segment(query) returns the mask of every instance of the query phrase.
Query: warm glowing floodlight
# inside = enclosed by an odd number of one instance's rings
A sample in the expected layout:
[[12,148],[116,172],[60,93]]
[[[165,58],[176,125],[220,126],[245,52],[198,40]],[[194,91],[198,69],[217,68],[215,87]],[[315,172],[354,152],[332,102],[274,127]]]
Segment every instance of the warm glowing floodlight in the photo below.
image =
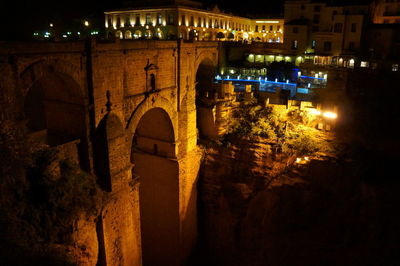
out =
[[332,112],[324,112],[323,115],[325,118],[334,119],[336,119],[337,118],[337,114]]
[[310,109],[309,113],[310,111],[310,114],[315,115],[321,115],[321,111],[316,109]]
[[87,28],[89,25],[89,21],[85,20],[84,23],[84,24]]

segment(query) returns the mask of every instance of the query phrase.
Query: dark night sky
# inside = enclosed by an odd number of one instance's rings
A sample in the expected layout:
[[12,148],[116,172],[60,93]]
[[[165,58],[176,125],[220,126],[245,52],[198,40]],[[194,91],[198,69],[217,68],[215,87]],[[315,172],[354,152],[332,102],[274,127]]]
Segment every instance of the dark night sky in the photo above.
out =
[[[35,30],[42,30],[49,26],[49,22],[59,25],[70,25],[75,20],[86,18],[93,20],[96,19],[102,23],[103,15],[104,10],[124,7],[129,6],[129,2],[125,0],[57,0],[50,1],[40,0],[1,0],[0,5],[1,14],[0,19],[2,32],[0,39],[13,39],[29,38]],[[244,1],[240,4],[232,5],[233,0],[202,0],[201,2],[209,5],[218,4],[221,10],[228,11],[238,14],[244,15],[260,13],[261,14],[282,13],[283,5],[284,0],[265,0],[261,2],[256,0]]]
[[[124,0],[57,0],[51,1],[47,0],[0,0],[0,20],[2,32],[0,39],[11,39],[30,38],[35,30],[42,30],[47,28],[50,22],[59,25],[71,25],[74,21],[79,24],[83,18],[87,18],[93,21],[97,19],[99,28],[102,28],[103,11],[109,9],[117,9],[129,5],[128,1]],[[237,4],[232,4],[235,0],[199,0],[208,5],[218,4],[221,10],[232,12],[239,15],[246,16],[252,15],[256,17],[260,17],[270,15],[283,16],[283,6],[284,0],[244,0]],[[363,0],[353,0],[356,1],[365,1]],[[136,1],[129,1],[134,3]]]

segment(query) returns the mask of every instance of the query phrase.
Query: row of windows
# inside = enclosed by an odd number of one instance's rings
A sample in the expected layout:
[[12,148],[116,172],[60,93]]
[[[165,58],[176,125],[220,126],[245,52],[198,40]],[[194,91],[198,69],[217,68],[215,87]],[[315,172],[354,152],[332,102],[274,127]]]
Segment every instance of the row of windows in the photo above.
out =
[[[323,51],[328,52],[332,50],[332,42],[328,41],[324,41],[323,47]],[[292,43],[292,49],[295,50],[298,48],[298,40],[293,40]],[[348,50],[353,51],[355,48],[355,43],[353,42],[349,42]],[[312,40],[311,44],[311,48],[314,49],[315,49],[316,45],[316,40]]]
[[[271,25],[269,26],[269,30],[270,32],[274,31],[274,29],[273,25]],[[257,24],[255,27],[255,32],[258,32],[259,31],[259,27]],[[262,27],[262,32],[265,32],[266,31],[266,27],[264,24]],[[282,26],[278,25],[277,24],[276,31],[280,31],[281,27]]]
[[[142,14],[134,14],[136,15],[117,16],[113,19],[110,15],[107,20],[107,26],[113,26],[116,28],[133,26],[150,25],[174,25],[175,21],[174,14],[167,14],[166,16],[157,13],[155,23],[152,14],[145,14],[144,23],[142,21]],[[215,19],[209,18],[207,21],[206,17],[198,17],[195,20],[194,16],[190,16],[189,21],[186,21],[186,16],[182,14],[181,18],[180,25],[186,26],[205,27],[210,27],[224,29],[228,29],[250,31],[250,26],[242,23],[237,23],[220,19]],[[263,26],[263,30],[265,30],[265,26]],[[164,23],[164,16],[166,21]],[[278,25],[278,32],[280,28]],[[270,29],[271,31],[274,29]]]
[[[141,14],[136,14],[134,17],[134,22],[131,15],[126,15],[124,20],[122,16],[117,16],[115,26],[119,28],[119,27],[124,26],[138,26],[142,25],[141,20]],[[174,23],[174,15],[172,14],[167,14],[166,19],[166,24],[169,25],[173,25]],[[150,14],[146,14],[145,17],[145,24],[148,25],[153,25],[152,15]],[[157,14],[156,19],[156,25],[160,25],[164,24],[163,21],[163,15],[161,14]],[[114,25],[111,17],[109,17],[107,23],[108,21],[108,25]],[[124,23],[122,26],[122,21],[124,21]]]
[[194,17],[195,16],[190,16],[189,22],[187,24],[186,21],[186,16],[182,14],[181,19],[181,25],[185,26],[204,27],[210,27],[224,29],[242,30],[246,31],[250,31],[250,26],[244,24],[232,22],[220,19],[215,19],[209,18],[208,20],[204,17],[198,17],[196,21]]
[[[317,5],[318,6],[314,6],[314,12],[320,12],[321,10],[321,6]],[[306,6],[305,5],[301,5],[301,10],[305,10],[306,8]]]
[[[333,27],[333,30],[330,30],[336,33],[342,33],[343,29],[343,23],[335,23]],[[357,32],[357,23],[351,23],[350,31],[354,33]],[[292,29],[292,33],[299,33],[299,28],[297,27],[293,27]],[[313,32],[317,32],[319,31],[319,27],[317,26],[313,26],[312,29]]]

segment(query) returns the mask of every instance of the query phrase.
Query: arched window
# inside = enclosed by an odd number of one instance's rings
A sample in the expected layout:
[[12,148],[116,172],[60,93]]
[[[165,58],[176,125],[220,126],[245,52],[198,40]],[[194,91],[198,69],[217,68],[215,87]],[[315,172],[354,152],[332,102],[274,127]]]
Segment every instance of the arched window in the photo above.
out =
[[151,73],[153,74],[150,74],[150,91],[156,90],[156,81],[155,74]]
[[116,38],[123,39],[123,33],[121,31],[117,31],[116,34]]
[[142,34],[140,30],[136,30],[138,31],[135,31],[134,36],[133,34],[134,39],[138,39],[141,38]]
[[147,39],[151,39],[153,35],[151,31],[150,30],[146,30],[144,34],[144,37]]
[[132,35],[131,30],[130,32],[129,30],[125,32],[125,39],[132,39]]

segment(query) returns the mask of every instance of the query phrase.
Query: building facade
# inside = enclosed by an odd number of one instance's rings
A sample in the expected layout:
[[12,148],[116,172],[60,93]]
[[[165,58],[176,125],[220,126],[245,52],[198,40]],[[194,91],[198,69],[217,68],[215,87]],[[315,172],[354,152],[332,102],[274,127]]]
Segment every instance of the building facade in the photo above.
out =
[[328,56],[327,60],[332,60],[332,57],[354,55],[360,48],[363,25],[369,9],[368,5],[351,6],[343,5],[330,5],[321,1],[303,0],[305,1],[285,1],[285,29],[284,42],[286,50],[294,54],[313,54],[321,56]]
[[180,0],[167,5],[147,7],[140,7],[122,10],[106,11],[105,18],[106,36],[109,38],[132,39],[168,39],[205,40],[256,41],[282,43],[284,27],[283,19],[253,19],[237,16],[223,12],[216,7],[209,10],[202,9],[202,4],[194,1],[184,1]]

